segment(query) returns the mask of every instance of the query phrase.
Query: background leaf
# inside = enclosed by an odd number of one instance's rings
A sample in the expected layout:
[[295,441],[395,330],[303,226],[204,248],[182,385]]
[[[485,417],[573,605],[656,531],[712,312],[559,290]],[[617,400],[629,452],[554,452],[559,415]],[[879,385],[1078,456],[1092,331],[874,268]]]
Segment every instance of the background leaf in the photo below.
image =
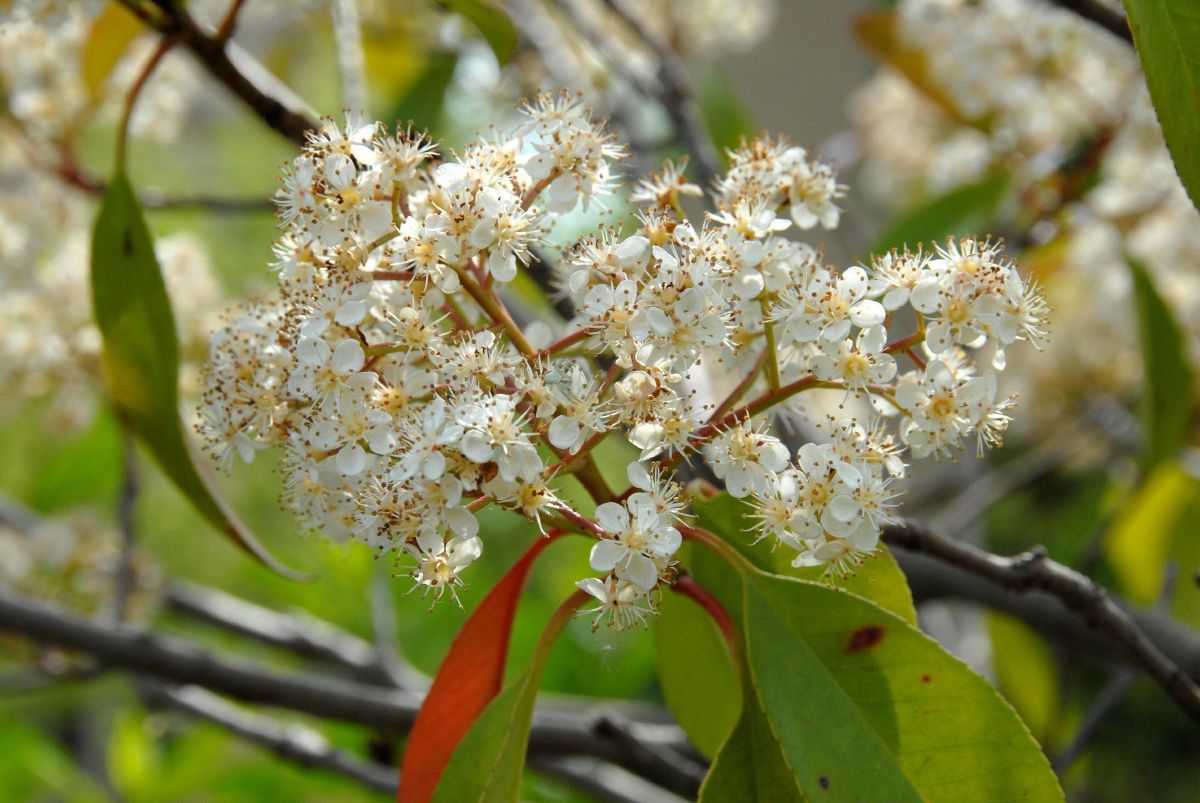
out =
[[84,85],[91,100],[96,100],[109,76],[132,42],[146,30],[139,20],[119,2],[109,2],[93,22],[84,42],[80,59],[80,68]]
[[738,680],[723,636],[708,614],[695,601],[676,593],[663,593],[660,612],[653,624],[659,683],[667,705],[696,748],[706,757],[713,757],[738,720],[742,703]]
[[[1168,562],[1178,541],[1196,542],[1195,519],[1184,517],[1200,500],[1200,483],[1174,462],[1167,462],[1158,466],[1138,489],[1125,500],[1108,533],[1104,545],[1105,554],[1122,591],[1131,602],[1147,605],[1157,602],[1162,592]],[[1186,582],[1180,586],[1194,585]]]
[[993,226],[999,209],[1007,197],[1012,186],[1011,175],[992,175],[978,182],[959,187],[944,194],[918,203],[897,215],[878,236],[871,250],[871,254],[880,254],[906,246],[915,247],[920,243],[930,244],[944,240],[948,237],[985,232]]
[[456,12],[471,22],[485,38],[496,57],[498,63],[503,67],[515,51],[517,40],[517,32],[510,19],[500,6],[486,0],[442,0],[444,5]]
[[1143,393],[1141,410],[1144,438],[1144,462],[1147,471],[1163,460],[1172,456],[1184,445],[1191,415],[1193,386],[1182,331],[1171,310],[1158,292],[1145,266],[1136,260],[1130,259],[1144,370]]
[[1124,5],[1155,110],[1178,174],[1194,205],[1200,210],[1200,8],[1194,0],[1124,0]]
[[1019,619],[990,610],[987,614],[987,626],[992,646],[992,662],[998,687],[1018,712],[1037,740],[1049,752],[1058,747],[1064,699],[1059,686],[1060,670],[1048,645],[1034,630]]
[[274,559],[217,495],[210,477],[202,472],[195,461],[178,413],[178,343],[171,307],[149,233],[137,199],[125,176],[117,174],[104,194],[94,230],[91,269],[93,310],[104,341],[103,353],[104,371],[111,397],[123,421],[146,446],[164,472],[212,525],[218,528],[255,557],[279,573],[296,579],[301,576]]

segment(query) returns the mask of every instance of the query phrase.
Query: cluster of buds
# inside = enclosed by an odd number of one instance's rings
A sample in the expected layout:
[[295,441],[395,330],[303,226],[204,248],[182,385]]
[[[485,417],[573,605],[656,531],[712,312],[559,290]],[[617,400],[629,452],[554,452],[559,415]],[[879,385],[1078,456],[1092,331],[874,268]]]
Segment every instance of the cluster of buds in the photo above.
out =
[[[224,465],[274,444],[285,451],[286,503],[308,527],[410,556],[414,581],[439,596],[461,586],[461,573],[484,548],[475,512],[492,503],[517,512],[544,532],[551,527],[593,537],[592,576],[579,584],[600,602],[599,617],[618,627],[641,621],[654,606],[654,590],[674,577],[673,557],[687,531],[689,502],[672,469],[698,456],[736,497],[752,500],[763,531],[797,551],[796,563],[847,570],[874,547],[892,508],[891,480],[905,470],[901,452],[949,454],[970,434],[994,444],[1005,427],[1010,401],[994,398],[1003,347],[1038,335],[1044,308],[995,245],[966,239],[928,253],[889,254],[871,265],[837,272],[815,248],[782,235],[786,229],[836,225],[841,187],[831,169],[785,141],[757,141],[731,153],[731,168],[714,189],[715,210],[698,226],[684,218],[679,197],[702,194],[673,165],[639,183],[630,196],[642,209],[623,232],[607,228],[578,242],[556,261],[562,291],[578,312],[558,333],[540,321],[521,327],[508,285],[529,261],[546,257],[554,219],[615,190],[612,164],[626,153],[571,95],[546,95],[523,107],[524,123],[441,157],[423,136],[353,120],[343,129],[327,121],[295,161],[278,196],[284,230],[276,250],[281,293],[270,301],[241,308],[213,335],[201,427],[213,456]],[[796,408],[804,392],[824,393],[838,404],[827,443],[804,445],[796,456],[771,432],[769,414]],[[596,465],[596,448],[621,433],[638,450],[625,489],[611,489]],[[591,512],[565,500],[561,483],[577,480],[596,503]],[[887,332],[908,305],[917,324],[909,337],[891,338]],[[702,397],[728,377],[737,384],[722,402]],[[987,345],[992,367],[976,368],[970,355]],[[911,360],[914,369],[896,378],[899,357]]]

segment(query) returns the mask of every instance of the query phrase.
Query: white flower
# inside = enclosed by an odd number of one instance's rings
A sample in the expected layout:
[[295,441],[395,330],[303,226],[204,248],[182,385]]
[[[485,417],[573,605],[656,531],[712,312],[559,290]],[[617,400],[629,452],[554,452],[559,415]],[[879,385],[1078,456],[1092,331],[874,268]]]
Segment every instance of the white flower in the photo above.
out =
[[883,352],[886,339],[886,330],[880,325],[861,330],[856,340],[845,339],[838,343],[823,340],[818,342],[822,352],[809,359],[809,367],[817,377],[826,381],[844,381],[848,389],[857,390],[891,381],[896,372],[896,363],[892,356]]
[[594,614],[592,629],[597,630],[602,623],[611,628],[618,630],[624,630],[636,625],[644,625],[646,617],[654,612],[648,601],[645,591],[633,583],[619,579],[614,574],[604,578],[586,578],[577,582],[577,587],[596,599],[600,604],[597,608],[579,611],[583,614]]
[[432,592],[439,598],[448,590],[457,602],[457,589],[464,584],[458,575],[482,554],[482,540],[474,536],[458,536],[445,543],[439,534],[429,534],[419,538],[415,545],[409,545],[405,548],[416,557],[417,565],[412,574],[415,581],[426,588],[426,593]]
[[807,288],[800,292],[789,288],[782,296],[772,319],[785,321],[784,336],[800,343],[812,342],[818,338],[837,342],[849,335],[851,325],[864,328],[882,325],[886,317],[886,312],[881,304],[866,297],[869,288],[868,277],[861,267],[853,267],[836,277],[827,270],[818,271]]
[[366,359],[364,350],[360,342],[354,339],[342,339],[334,349],[322,338],[301,338],[296,347],[297,369],[291,376],[288,383],[289,390],[304,398],[322,404],[334,399],[352,380],[356,383],[374,382],[377,377],[374,373],[361,371]]
[[628,581],[647,592],[657,584],[659,572],[655,558],[668,558],[676,552],[683,540],[677,529],[664,523],[653,503],[643,499],[629,499],[625,506],[612,502],[604,503],[596,508],[595,522],[612,537],[600,540],[593,546],[590,557],[590,564],[593,569],[603,572],[612,571],[618,578]]
[[435,397],[421,409],[419,414],[408,421],[402,430],[405,448],[390,475],[395,482],[404,481],[418,475],[431,480],[441,477],[446,467],[445,448],[458,443],[463,435],[463,428],[448,419],[446,402],[440,397]]
[[724,481],[731,497],[742,498],[756,491],[766,491],[774,473],[786,468],[789,457],[788,449],[776,437],[757,431],[744,423],[724,432],[710,443],[705,449],[705,458],[716,476]]
[[463,431],[459,446],[463,455],[473,462],[480,464],[494,461],[504,480],[530,479],[542,472],[542,462],[528,435],[523,429],[523,419],[516,410],[516,399],[506,395],[489,395],[477,401],[460,405],[456,412],[456,421]]

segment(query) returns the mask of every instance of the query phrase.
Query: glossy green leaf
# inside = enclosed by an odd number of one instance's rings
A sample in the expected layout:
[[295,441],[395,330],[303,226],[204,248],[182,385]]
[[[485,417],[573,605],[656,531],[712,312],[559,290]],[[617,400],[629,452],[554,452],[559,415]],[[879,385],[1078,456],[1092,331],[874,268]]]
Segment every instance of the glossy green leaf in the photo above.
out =
[[694,601],[675,593],[665,593],[662,598],[660,613],[653,623],[658,677],[665,701],[694,746],[706,757],[712,757],[728,736],[739,716],[741,701],[737,677],[723,636],[708,614]]
[[804,801],[805,797],[785,759],[785,755],[774,732],[772,723],[751,686],[744,684],[742,692],[745,700],[744,709],[733,731],[715,758],[704,781],[699,797],[700,803],[722,803],[741,800],[786,803]]
[[886,226],[878,236],[872,248],[871,254],[881,254],[895,248],[916,247],[919,243],[932,244],[953,236],[985,233],[994,226],[996,217],[1011,188],[1011,177],[1007,175],[988,176],[978,182],[960,187],[928,200],[924,200],[902,212]]
[[478,29],[488,43],[496,57],[498,63],[503,67],[515,51],[517,40],[517,32],[511,20],[498,4],[489,0],[443,0],[443,4],[468,20]]
[[1200,210],[1200,7],[1195,0],[1124,0],[1124,4],[1152,100],[1163,134],[1181,180],[1195,206]]
[[272,557],[220,498],[208,476],[195,461],[178,412],[178,343],[170,302],[138,200],[124,175],[117,175],[106,190],[94,229],[91,270],[93,309],[103,340],[103,365],[111,399],[126,426],[143,442],[164,472],[211,524],[268,566],[285,576],[300,577]]
[[1143,393],[1141,411],[1144,439],[1144,462],[1147,470],[1173,455],[1183,446],[1191,418],[1194,387],[1186,354],[1186,342],[1174,315],[1157,290],[1145,266],[1130,258],[1144,369]]
[[818,585],[754,572],[745,573],[743,619],[752,687],[778,741],[778,749],[805,796],[849,800],[1063,800],[1062,793],[1045,757],[1015,712],[986,681],[900,618],[852,594]]

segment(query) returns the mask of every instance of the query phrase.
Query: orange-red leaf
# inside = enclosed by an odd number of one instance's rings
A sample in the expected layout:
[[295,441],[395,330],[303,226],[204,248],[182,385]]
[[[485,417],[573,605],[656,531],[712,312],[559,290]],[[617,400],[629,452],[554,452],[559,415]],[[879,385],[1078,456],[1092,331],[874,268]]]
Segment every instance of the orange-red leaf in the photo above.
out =
[[552,531],[548,537],[538,539],[492,589],[466,622],[454,641],[436,676],[411,730],[402,762],[398,803],[417,803],[430,800],[455,749],[475,721],[501,689],[514,616],[520,595],[536,557],[561,531]]

